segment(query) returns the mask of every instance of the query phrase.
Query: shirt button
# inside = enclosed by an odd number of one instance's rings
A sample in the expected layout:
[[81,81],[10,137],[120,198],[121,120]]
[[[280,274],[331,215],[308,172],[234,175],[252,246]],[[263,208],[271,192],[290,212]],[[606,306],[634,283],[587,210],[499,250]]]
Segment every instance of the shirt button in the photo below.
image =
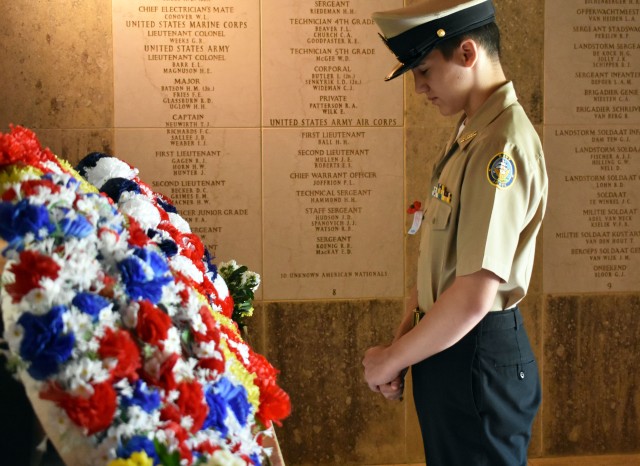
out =
[[525,374],[524,371],[520,371],[519,373],[519,377],[520,379],[524,379],[525,378]]

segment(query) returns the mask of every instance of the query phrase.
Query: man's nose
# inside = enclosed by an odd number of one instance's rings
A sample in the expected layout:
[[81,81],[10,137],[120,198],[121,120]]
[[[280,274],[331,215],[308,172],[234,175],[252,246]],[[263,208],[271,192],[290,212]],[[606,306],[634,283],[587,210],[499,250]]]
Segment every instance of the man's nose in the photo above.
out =
[[427,92],[428,88],[426,81],[421,75],[420,73],[415,70],[412,70],[414,79],[415,91],[418,94]]

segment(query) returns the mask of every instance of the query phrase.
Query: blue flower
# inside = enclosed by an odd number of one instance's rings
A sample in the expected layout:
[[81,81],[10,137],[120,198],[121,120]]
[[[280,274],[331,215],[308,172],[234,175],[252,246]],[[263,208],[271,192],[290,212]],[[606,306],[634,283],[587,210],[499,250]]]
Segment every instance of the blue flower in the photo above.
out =
[[100,189],[104,193],[108,195],[113,201],[117,203],[124,192],[133,192],[138,194],[141,192],[138,184],[134,181],[125,178],[115,177],[117,178],[112,178],[106,181]]
[[59,175],[55,175],[51,173],[48,173],[43,175],[42,179],[51,181],[59,186],[63,187],[71,191],[76,191],[80,186],[80,181],[75,178],[71,176],[66,176],[66,182],[62,179],[60,179]]
[[58,367],[70,358],[75,342],[75,337],[73,333],[63,334],[64,326],[62,316],[68,310],[64,305],[54,307],[46,314],[39,316],[27,312],[21,315],[18,322],[24,329],[24,335],[20,347],[20,354],[23,359],[31,363],[28,369],[29,374],[36,380],[43,380],[59,371]]
[[166,257],[172,257],[176,255],[178,251],[178,247],[176,243],[171,240],[167,239],[158,243],[158,247],[162,250]]
[[75,168],[83,177],[87,177],[87,169],[95,167],[100,159],[110,157],[109,155],[104,153],[98,152],[91,152],[84,157],[77,165]]
[[[0,236],[6,241],[15,245],[28,233],[33,233],[38,240],[42,239],[55,230],[55,226],[50,221],[48,212],[45,206],[41,205],[31,205],[26,198],[15,204],[8,202],[4,202],[0,203]],[[40,234],[44,228],[46,234]]]
[[205,399],[209,408],[208,414],[203,424],[202,429],[211,429],[219,432],[222,437],[226,437],[228,432],[228,428],[225,422],[227,415],[227,410],[228,404],[226,399],[216,393],[214,388],[210,387],[205,393]]
[[91,316],[95,322],[98,318],[101,310],[109,306],[110,301],[103,297],[102,296],[87,292],[80,292],[72,299],[72,304],[83,312]]
[[122,397],[122,407],[138,406],[146,412],[150,413],[158,409],[161,404],[161,399],[160,395],[156,389],[151,387],[148,387],[144,381],[138,380],[134,388],[134,394],[130,397]]
[[211,279],[212,281],[216,279],[218,273],[217,266],[213,263],[213,259],[208,249],[205,248],[204,253],[203,261],[207,267],[208,270],[212,275]]
[[161,464],[160,459],[157,454],[153,441],[146,437],[138,435],[139,436],[134,436],[124,445],[119,445],[116,450],[116,454],[118,458],[129,459],[134,452],[145,451],[148,457],[153,460],[153,464],[157,465]]
[[71,236],[79,238],[83,238],[89,235],[94,229],[93,225],[89,222],[85,216],[81,215],[75,215],[74,218],[64,217],[59,223],[59,228],[64,236]]
[[247,392],[244,386],[240,385],[234,385],[228,378],[221,378],[216,384],[208,389],[205,394],[205,398],[209,408],[209,413],[203,425],[203,428],[211,428],[220,431],[222,436],[226,436],[228,430],[225,421],[228,409],[232,411],[236,418],[242,426],[246,425],[251,406],[247,398]]
[[230,387],[223,396],[225,396],[233,413],[242,426],[246,425],[251,406],[248,400],[246,388],[241,385],[233,385],[229,382],[228,384]]
[[164,210],[168,213],[177,213],[177,208],[168,202],[162,199],[161,197],[157,196],[156,199],[157,204]]
[[148,249],[135,248],[133,255],[120,262],[118,266],[123,281],[127,291],[131,298],[135,300],[139,300],[146,299],[155,304],[159,302],[162,296],[162,288],[168,283],[172,281],[167,262],[161,255]]

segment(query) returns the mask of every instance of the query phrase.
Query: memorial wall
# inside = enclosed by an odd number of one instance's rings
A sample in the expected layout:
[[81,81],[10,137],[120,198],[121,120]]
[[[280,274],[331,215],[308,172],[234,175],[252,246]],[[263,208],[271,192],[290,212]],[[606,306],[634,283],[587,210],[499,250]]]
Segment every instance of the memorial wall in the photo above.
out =
[[[293,413],[276,432],[287,464],[294,466],[352,464],[422,464],[425,458],[410,395],[401,403],[388,403],[368,390],[361,378],[360,361],[366,348],[391,337],[405,305],[403,282],[413,285],[419,237],[406,236],[408,203],[429,195],[430,168],[455,124],[414,92],[411,76],[386,83],[382,79],[395,62],[369,20],[371,12],[411,3],[417,0],[286,1],[282,0],[138,0],[37,2],[18,0],[7,3],[0,18],[0,68],[4,82],[0,112],[4,132],[10,123],[31,127],[56,154],[73,162],[96,149],[124,158],[141,170],[141,178],[173,199],[219,261],[237,258],[264,278],[250,325],[252,343],[279,368],[283,387],[291,394]],[[543,406],[535,423],[530,451],[531,465],[595,464],[629,466],[640,463],[640,386],[639,211],[639,0],[494,0],[502,35],[504,72],[514,81],[518,97],[543,139],[550,182],[550,197],[529,291],[521,307],[543,378]],[[601,455],[589,462],[580,455]],[[4,402],[21,409],[9,396]]]
[[545,50],[545,120],[544,141],[550,181],[550,201],[544,229],[544,289],[546,293],[625,292],[637,290],[640,273],[640,114],[640,0],[568,0],[561,2],[546,1]]
[[403,296],[404,163],[402,82],[386,83],[382,79],[393,60],[385,48],[370,17],[373,11],[402,6],[402,0],[374,0],[318,1],[272,0],[267,8],[258,1],[145,0],[113,3],[115,153],[140,169],[143,179],[173,200],[219,262],[233,258],[262,274],[261,298],[272,300]]

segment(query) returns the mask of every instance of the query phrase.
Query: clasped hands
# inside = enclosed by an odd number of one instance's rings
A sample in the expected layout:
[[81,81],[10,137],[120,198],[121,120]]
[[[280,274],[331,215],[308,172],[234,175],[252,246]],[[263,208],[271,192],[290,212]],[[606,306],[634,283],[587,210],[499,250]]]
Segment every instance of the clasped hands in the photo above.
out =
[[404,387],[404,379],[407,369],[398,369],[394,367],[390,349],[392,346],[376,346],[370,348],[366,351],[362,363],[364,367],[364,376],[367,384],[372,391],[379,392],[387,399],[392,400],[397,400],[402,398]]

